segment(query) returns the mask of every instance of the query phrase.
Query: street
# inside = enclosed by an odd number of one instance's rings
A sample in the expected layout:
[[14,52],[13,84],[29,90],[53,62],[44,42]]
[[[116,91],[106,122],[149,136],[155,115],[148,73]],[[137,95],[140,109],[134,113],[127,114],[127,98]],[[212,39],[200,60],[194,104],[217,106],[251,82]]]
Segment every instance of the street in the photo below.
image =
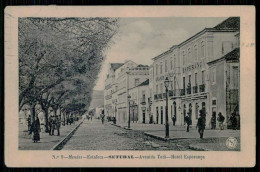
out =
[[126,130],[122,128],[114,126],[109,123],[102,124],[100,120],[95,120],[91,121],[85,120],[84,121],[68,142],[66,144],[63,148],[63,150],[184,150],[185,148],[178,147],[176,143],[171,142],[167,142],[155,139],[148,137],[141,131],[130,130]]

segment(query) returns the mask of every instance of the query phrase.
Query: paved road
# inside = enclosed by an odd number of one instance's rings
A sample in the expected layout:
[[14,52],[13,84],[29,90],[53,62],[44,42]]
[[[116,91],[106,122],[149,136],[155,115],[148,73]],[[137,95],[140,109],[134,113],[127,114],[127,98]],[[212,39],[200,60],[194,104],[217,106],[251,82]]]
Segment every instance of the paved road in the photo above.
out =
[[174,143],[161,141],[156,139],[150,138],[144,135],[142,131],[125,130],[119,127],[114,126],[108,123],[102,125],[100,121],[91,121],[85,120],[71,138],[66,144],[63,148],[63,150],[180,150],[180,148]]

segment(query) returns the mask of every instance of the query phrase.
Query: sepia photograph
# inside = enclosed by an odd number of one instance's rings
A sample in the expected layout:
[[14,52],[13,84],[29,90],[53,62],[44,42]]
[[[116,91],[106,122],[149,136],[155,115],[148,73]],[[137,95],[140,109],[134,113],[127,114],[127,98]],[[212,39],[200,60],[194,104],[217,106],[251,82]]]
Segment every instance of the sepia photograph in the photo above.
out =
[[[254,48],[255,42],[241,41],[240,36],[243,32],[241,28],[241,15],[197,16],[134,16],[107,15],[73,16],[41,16],[36,15],[22,16],[16,17],[17,55],[16,60],[17,72],[10,73],[17,77],[15,95],[17,99],[12,109],[16,114],[12,114],[12,119],[16,119],[17,123],[11,123],[17,126],[18,132],[12,137],[17,137],[17,144],[12,147],[19,151],[38,154],[42,151],[52,154],[48,158],[53,161],[98,160],[148,160],[188,160],[201,161],[208,158],[202,152],[209,152],[230,153],[234,156],[238,153],[243,153],[242,145],[249,140],[240,134],[247,131],[243,124],[249,125],[241,108],[242,83],[241,79],[242,73],[241,64],[241,46]],[[61,153],[65,151],[82,151],[83,154]],[[12,15],[5,14],[6,18],[12,18]],[[93,154],[83,152],[90,152],[101,151]],[[144,155],[137,155],[140,150]],[[128,152],[121,155],[120,151]],[[13,55],[7,54],[5,58]]]

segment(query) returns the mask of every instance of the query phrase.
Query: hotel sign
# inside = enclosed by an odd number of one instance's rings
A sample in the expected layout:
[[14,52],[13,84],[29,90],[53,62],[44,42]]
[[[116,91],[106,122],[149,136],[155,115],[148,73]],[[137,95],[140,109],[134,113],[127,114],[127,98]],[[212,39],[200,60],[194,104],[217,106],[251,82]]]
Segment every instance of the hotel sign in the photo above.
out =
[[190,65],[186,67],[183,67],[183,73],[191,71],[195,69],[203,67],[202,66],[202,62],[197,62],[197,63]]

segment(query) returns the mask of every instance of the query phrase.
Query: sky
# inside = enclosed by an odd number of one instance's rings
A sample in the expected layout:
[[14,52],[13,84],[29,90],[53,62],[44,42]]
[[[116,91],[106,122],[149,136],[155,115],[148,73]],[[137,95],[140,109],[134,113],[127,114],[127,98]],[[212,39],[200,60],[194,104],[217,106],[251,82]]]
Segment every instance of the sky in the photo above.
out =
[[158,55],[166,51],[171,47],[175,45],[179,44],[202,30],[205,28],[210,28],[215,26],[225,20],[227,18],[177,18],[171,17],[167,18],[166,17],[162,18],[119,18],[119,29],[117,34],[112,38],[110,47],[104,52],[105,58],[97,81],[94,90],[104,90],[104,84],[108,69],[108,63],[123,63],[127,60],[131,60],[138,64],[151,65],[152,63],[152,59]]

